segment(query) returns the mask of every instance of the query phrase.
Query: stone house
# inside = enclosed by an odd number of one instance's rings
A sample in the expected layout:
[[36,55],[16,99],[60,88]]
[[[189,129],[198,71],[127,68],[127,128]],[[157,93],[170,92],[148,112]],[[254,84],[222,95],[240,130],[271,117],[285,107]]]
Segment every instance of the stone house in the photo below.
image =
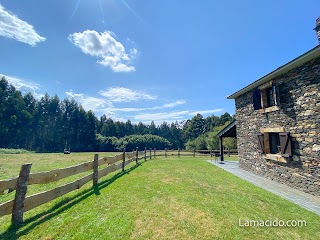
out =
[[[320,197],[320,45],[314,48],[231,95],[227,99],[235,99],[237,139],[239,156],[239,164],[241,168],[267,177],[290,186]],[[318,18],[316,30],[318,38],[320,44],[320,18]]]

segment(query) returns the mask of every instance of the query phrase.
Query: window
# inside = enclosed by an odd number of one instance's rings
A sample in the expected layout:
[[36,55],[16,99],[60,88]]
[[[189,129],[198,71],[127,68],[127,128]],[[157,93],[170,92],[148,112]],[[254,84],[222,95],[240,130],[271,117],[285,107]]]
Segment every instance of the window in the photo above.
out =
[[290,133],[288,132],[275,132],[271,131],[273,132],[267,132],[259,133],[257,137],[258,137],[258,152],[262,153],[263,154],[275,154],[280,155],[283,157],[291,157],[292,155],[291,140]]
[[280,153],[281,149],[280,142],[280,138],[279,133],[269,133],[269,137],[270,151],[271,154],[275,154]]
[[276,105],[275,100],[275,94],[276,96],[274,89],[275,91],[275,87],[271,87],[271,88],[266,89],[267,99],[267,107],[271,107]]
[[278,89],[276,83],[271,81],[265,84],[254,90],[253,91],[253,104],[254,110],[258,110],[261,109],[262,111],[261,110],[262,113],[267,112],[278,110],[279,110],[278,103],[278,95],[279,95],[277,91]]
[[262,109],[261,100],[261,91],[259,89],[255,89],[254,91],[253,89],[253,104],[254,110]]

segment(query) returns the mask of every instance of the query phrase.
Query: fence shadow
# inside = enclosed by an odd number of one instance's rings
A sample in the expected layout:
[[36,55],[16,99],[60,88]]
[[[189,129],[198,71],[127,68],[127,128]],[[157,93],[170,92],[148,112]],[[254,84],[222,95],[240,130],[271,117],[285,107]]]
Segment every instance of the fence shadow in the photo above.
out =
[[[137,163],[136,165],[124,171],[119,172],[110,178],[100,182],[95,186],[89,189],[84,190],[80,192],[72,197],[66,198],[60,201],[48,210],[38,214],[25,220],[23,224],[17,225],[11,225],[4,233],[0,234],[0,239],[6,239],[15,240],[29,232],[37,226],[55,217],[61,213],[71,208],[78,203],[89,197],[93,195],[100,195],[100,190],[108,186],[118,179],[124,175],[128,174],[137,167],[142,165],[142,163]],[[25,227],[27,227],[20,231],[18,231]]]

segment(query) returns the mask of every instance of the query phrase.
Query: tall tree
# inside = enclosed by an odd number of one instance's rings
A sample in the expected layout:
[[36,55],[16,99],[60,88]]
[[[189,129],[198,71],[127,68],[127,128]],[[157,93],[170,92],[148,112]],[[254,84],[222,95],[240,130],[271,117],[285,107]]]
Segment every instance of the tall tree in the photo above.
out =
[[[132,124],[130,120],[126,122],[115,121],[103,115],[98,119],[92,111],[86,111],[73,99],[65,99],[61,102],[57,95],[51,97],[46,93],[40,100],[36,100],[30,93],[24,95],[7,82],[5,78],[1,78],[0,83],[0,147],[24,148],[41,152],[60,152],[65,148],[71,148],[72,151],[96,151],[100,149],[115,149],[119,146],[118,141],[124,146],[126,142],[134,145],[148,142],[147,146],[152,147],[157,141],[160,148],[165,141],[153,136],[157,135],[170,142],[167,146],[175,148],[183,148],[185,143],[188,142],[188,146],[194,145],[199,147],[203,147],[203,139],[209,139],[218,128],[220,126],[228,122],[233,119],[227,112],[219,117],[213,115],[204,119],[202,115],[198,114],[191,119],[179,124],[178,122],[169,124],[164,122],[157,126],[153,121],[148,125],[142,123]],[[234,147],[235,143],[231,141],[229,145]],[[133,135],[137,135],[135,137],[125,138]]]
[[182,130],[179,125],[177,121],[175,123],[171,123],[170,130],[170,135],[171,137],[172,138],[168,139],[171,143],[173,147],[173,148],[177,149],[179,148],[183,148],[182,134]]
[[195,115],[190,121],[187,121],[185,125],[183,130],[185,139],[188,140],[192,140],[200,136],[201,134],[205,133],[206,128],[205,130],[206,123],[202,115],[200,114]]
[[133,128],[132,124],[130,120],[126,120],[128,121],[125,123],[125,135],[131,135],[135,132],[133,132]]
[[156,126],[154,122],[155,121],[151,121],[150,125],[148,126],[149,134],[156,135],[158,134],[158,131]]

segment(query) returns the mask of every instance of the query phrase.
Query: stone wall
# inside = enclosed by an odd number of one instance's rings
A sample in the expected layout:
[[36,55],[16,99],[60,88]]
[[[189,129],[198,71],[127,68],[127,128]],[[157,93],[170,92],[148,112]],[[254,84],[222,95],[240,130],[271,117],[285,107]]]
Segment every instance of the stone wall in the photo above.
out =
[[[252,102],[252,90],[236,98],[237,139],[240,163],[240,167],[267,177],[290,186],[318,196],[320,196],[320,57],[313,60],[293,69],[287,73],[275,78],[279,87],[280,105],[280,110],[267,113],[260,113],[259,110],[254,110]],[[259,133],[261,128],[275,128],[283,126],[286,132],[290,132],[292,141],[293,157],[286,163],[265,159],[258,151],[258,146],[257,133]]]

